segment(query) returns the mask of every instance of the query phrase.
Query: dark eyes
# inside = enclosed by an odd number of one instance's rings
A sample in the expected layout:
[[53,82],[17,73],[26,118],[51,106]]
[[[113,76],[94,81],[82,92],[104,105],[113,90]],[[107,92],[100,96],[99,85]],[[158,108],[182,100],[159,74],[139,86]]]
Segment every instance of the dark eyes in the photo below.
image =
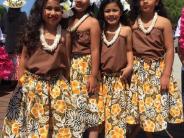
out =
[[60,12],[61,10],[61,8],[60,7],[56,7],[46,6],[45,9],[49,11],[55,10],[53,11]]
[[119,12],[119,10],[117,9],[108,9],[106,10],[103,11],[107,13],[112,12]]

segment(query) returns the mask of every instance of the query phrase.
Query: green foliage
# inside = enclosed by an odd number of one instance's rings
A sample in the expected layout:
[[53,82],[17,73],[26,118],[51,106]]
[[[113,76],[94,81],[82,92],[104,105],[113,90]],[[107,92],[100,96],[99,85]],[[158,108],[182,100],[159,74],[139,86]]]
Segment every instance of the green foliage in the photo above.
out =
[[165,6],[167,10],[169,16],[174,26],[177,24],[178,19],[180,16],[182,7],[184,7],[184,0],[163,0]]
[[0,19],[4,13],[7,12],[6,8],[1,5],[0,6]]

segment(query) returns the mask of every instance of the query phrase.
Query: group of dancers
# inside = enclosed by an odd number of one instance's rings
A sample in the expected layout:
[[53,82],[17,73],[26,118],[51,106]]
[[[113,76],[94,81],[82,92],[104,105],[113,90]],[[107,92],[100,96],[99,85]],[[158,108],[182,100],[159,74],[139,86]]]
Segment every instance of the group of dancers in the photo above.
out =
[[[25,30],[20,40],[20,44],[23,48],[20,60],[18,84],[9,103],[3,126],[3,138],[16,137],[27,138],[82,138],[84,131],[88,129],[90,138],[97,138],[102,126],[105,126],[105,132],[104,137],[109,138],[116,138],[135,137],[135,131],[129,131],[133,126],[138,125],[146,132],[148,138],[152,138],[152,133],[167,130],[167,123],[173,123],[175,124],[183,122],[183,107],[181,93],[178,88],[177,84],[172,75],[172,68],[174,57],[174,51],[172,31],[172,26],[166,14],[162,0],[131,0],[130,5],[129,17],[124,11],[124,0],[104,0],[100,1],[86,0],[74,0],[73,2],[61,0],[36,0],[31,10]],[[95,19],[93,10],[95,2],[99,6],[98,15]]]

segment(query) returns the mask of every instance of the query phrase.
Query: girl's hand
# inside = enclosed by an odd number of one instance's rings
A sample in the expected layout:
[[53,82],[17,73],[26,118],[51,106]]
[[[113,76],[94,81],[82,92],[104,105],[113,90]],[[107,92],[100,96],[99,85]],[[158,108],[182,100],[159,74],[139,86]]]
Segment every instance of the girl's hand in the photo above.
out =
[[97,83],[97,78],[91,75],[90,75],[87,82],[87,89],[88,93],[93,93],[97,92],[98,82]]
[[170,76],[168,75],[164,75],[164,73],[161,77],[160,81],[161,89],[160,88],[161,92],[163,92],[168,91],[169,85]]
[[17,76],[18,81],[22,76],[23,76],[24,72],[25,71],[19,70]]
[[128,78],[131,74],[133,69],[133,68],[129,66],[121,70],[122,74],[121,73],[120,79],[126,82],[127,82]]

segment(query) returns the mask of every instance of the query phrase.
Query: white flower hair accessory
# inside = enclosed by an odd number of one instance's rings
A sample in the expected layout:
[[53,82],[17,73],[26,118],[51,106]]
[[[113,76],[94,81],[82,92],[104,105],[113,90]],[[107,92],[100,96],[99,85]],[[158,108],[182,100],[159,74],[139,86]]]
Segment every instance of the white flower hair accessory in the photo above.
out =
[[91,5],[95,4],[98,8],[99,6],[100,8],[101,0],[90,0],[90,5]]
[[73,6],[72,7],[72,2],[70,0],[66,0],[66,1],[60,3],[60,6],[64,7],[63,8],[63,16],[61,17],[66,18],[73,16],[74,14],[72,10]]
[[[99,8],[102,0],[88,0],[90,1],[90,5],[93,5],[94,4]],[[72,5],[72,7],[75,7],[75,0],[73,0]]]
[[130,4],[125,0],[120,0],[121,4],[122,3],[124,10],[125,11],[130,11]]

